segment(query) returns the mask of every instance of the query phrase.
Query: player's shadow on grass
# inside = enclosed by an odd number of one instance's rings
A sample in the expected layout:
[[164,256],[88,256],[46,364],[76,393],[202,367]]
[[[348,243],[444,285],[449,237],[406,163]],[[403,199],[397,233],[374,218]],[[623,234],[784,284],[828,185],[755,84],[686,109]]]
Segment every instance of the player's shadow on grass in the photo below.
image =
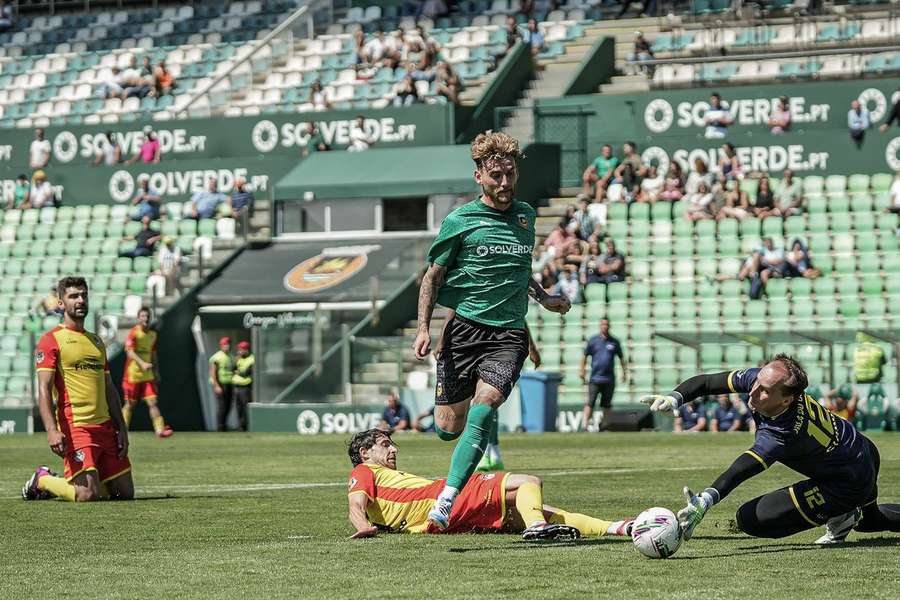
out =
[[627,543],[628,540],[613,538],[606,539],[602,538],[597,538],[593,539],[585,539],[569,541],[527,541],[521,540],[513,541],[508,544],[492,546],[483,546],[467,548],[461,547],[456,547],[448,548],[447,552],[454,553],[461,553],[491,551],[502,550],[502,551],[517,550],[531,551],[537,550],[567,548]]
[[[819,545],[807,543],[764,544],[752,546],[741,546],[731,552],[698,556],[685,556],[681,554],[674,556],[669,560],[700,560],[726,558],[738,556],[759,555],[774,553],[812,551],[824,551],[842,549],[850,549],[858,547],[887,547],[900,546],[900,537],[880,537],[847,541],[842,544],[832,545]],[[700,539],[716,539],[740,541],[740,538],[720,536],[705,537]]]

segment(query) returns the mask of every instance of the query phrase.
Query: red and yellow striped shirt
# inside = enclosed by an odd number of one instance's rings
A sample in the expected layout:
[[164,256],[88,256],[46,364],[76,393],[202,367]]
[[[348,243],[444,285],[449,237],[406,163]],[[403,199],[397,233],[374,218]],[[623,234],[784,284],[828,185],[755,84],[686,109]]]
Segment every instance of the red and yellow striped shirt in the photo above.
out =
[[104,423],[110,419],[109,409],[106,398],[106,376],[109,372],[105,346],[98,336],[89,332],[79,332],[60,325],[42,336],[36,348],[36,361],[37,371],[51,371],[55,373],[54,380],[57,426],[64,432],[71,427]]
[[368,520],[374,525],[388,528],[393,531],[419,533],[425,532],[428,527],[427,516],[444,486],[444,479],[431,480],[385,467],[369,464],[360,464],[354,468],[349,477],[348,494],[365,494],[370,501],[366,509]]

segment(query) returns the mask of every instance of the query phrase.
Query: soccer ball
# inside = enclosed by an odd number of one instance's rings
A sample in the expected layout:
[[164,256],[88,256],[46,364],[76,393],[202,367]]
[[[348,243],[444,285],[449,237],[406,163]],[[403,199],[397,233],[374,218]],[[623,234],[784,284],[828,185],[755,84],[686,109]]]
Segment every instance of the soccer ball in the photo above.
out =
[[655,507],[646,510],[639,514],[633,523],[632,536],[634,547],[645,556],[653,559],[670,557],[677,551],[681,543],[681,529],[676,516],[673,512],[665,508]]

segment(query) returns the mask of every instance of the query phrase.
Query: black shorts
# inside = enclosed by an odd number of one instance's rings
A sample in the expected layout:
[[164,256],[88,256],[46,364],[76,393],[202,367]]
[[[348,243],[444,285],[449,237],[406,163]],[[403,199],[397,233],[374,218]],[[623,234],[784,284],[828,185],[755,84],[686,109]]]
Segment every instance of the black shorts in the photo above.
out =
[[612,403],[613,396],[615,388],[615,381],[602,383],[590,382],[588,385],[588,394],[586,404],[592,408],[595,406],[598,393],[601,397],[600,404],[601,408],[610,408]]
[[443,345],[437,360],[437,376],[435,405],[451,405],[474,397],[476,384],[479,379],[499,390],[505,398],[510,394],[513,386],[518,379],[525,360],[528,355],[528,335],[525,329],[508,329],[493,327],[475,322],[456,315],[446,325],[443,334]]
[[795,506],[806,519],[817,524],[823,524],[830,518],[844,514],[852,510],[876,502],[878,493],[877,479],[880,468],[880,456],[876,447],[869,441],[867,455],[857,464],[860,478],[857,484],[850,483],[838,486],[830,482],[818,482],[814,480],[805,480],[790,486],[789,491]]

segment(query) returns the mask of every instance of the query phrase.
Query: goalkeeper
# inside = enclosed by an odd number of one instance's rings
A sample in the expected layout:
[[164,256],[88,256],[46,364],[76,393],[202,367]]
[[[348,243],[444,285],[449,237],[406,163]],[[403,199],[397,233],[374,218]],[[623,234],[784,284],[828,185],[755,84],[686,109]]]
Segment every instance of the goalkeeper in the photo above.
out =
[[821,544],[842,543],[852,529],[862,532],[900,531],[900,504],[877,504],[877,479],[881,459],[876,446],[850,423],[828,411],[804,392],[808,384],[807,375],[799,363],[787,355],[780,354],[762,367],[691,377],[667,395],[648,396],[640,400],[654,411],[673,412],[681,405],[702,396],[726,393],[750,393],[749,403],[756,426],[755,443],[707,488],[698,495],[684,488],[688,505],[678,513],[684,539],[688,540],[708,510],[743,482],[779,462],[809,478],[792,485],[763,495],[741,505],[737,510],[736,521],[741,531],[755,537],[779,538],[824,525],[827,532],[815,542]]

